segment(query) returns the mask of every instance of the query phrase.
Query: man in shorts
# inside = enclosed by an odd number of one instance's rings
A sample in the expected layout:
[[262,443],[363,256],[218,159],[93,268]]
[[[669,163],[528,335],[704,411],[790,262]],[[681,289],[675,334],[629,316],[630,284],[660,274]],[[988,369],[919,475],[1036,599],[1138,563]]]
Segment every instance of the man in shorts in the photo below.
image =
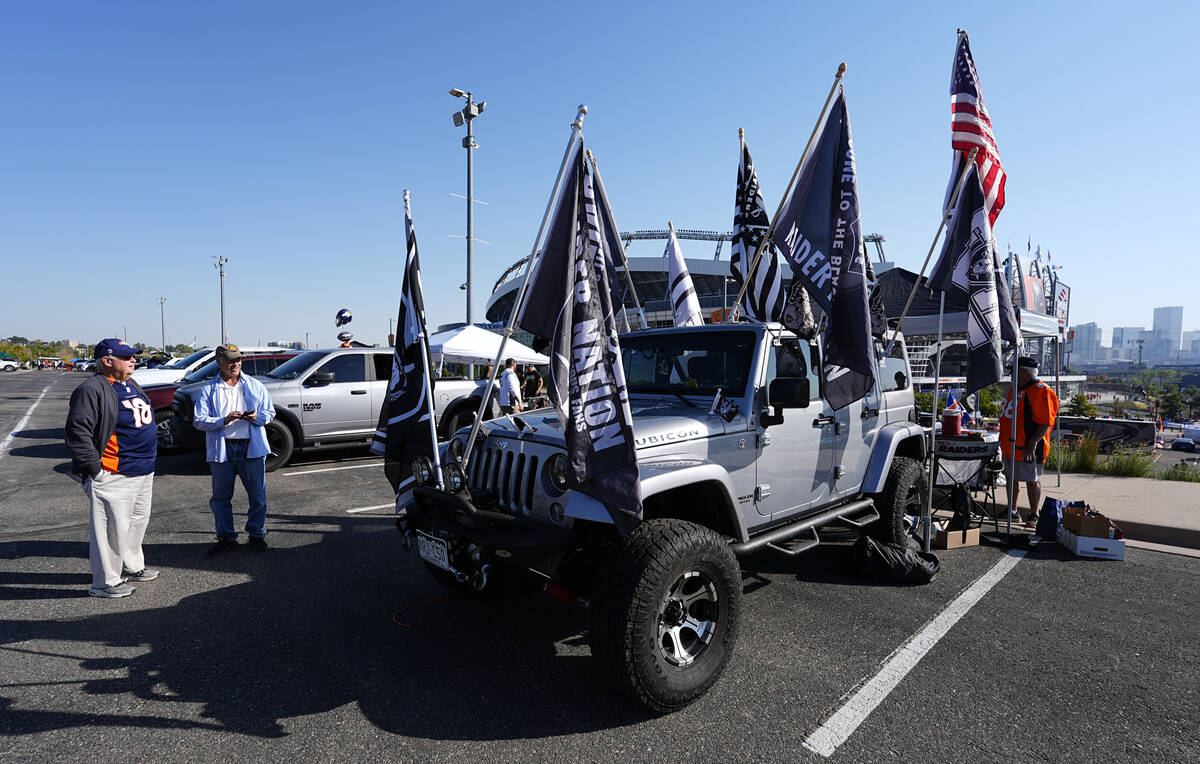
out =
[[[1049,450],[1051,433],[1059,408],[1059,400],[1053,389],[1037,378],[1037,361],[1031,357],[1023,356],[1018,359],[1015,408],[1013,401],[1013,389],[1010,388],[1000,415],[1000,443],[1004,459],[1004,467],[1012,509],[1010,519],[1020,520],[1020,514],[1016,507],[1019,481],[1025,483],[1030,513],[1026,520],[1027,524],[1036,524],[1041,497],[1040,480]],[[1015,447],[1015,466],[1010,464]]]

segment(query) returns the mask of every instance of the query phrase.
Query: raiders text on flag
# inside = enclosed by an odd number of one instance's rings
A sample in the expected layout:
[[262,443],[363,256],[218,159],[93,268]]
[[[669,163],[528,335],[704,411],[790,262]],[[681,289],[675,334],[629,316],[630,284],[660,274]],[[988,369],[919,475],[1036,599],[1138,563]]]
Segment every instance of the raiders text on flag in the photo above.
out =
[[641,501],[631,415],[612,299],[607,287],[607,261],[599,229],[591,175],[580,147],[571,161],[571,169],[545,246],[533,272],[527,298],[519,313],[518,326],[550,342],[551,362],[549,394],[562,422],[571,469],[569,485],[603,502],[620,532],[626,533],[641,520]]
[[790,265],[793,273],[793,291],[800,283],[825,314],[824,367],[827,400],[835,410],[863,397],[874,386],[874,365],[865,264],[852,138],[844,92],[839,87],[823,122],[818,127],[818,140],[800,170],[792,192],[775,222],[772,239]]
[[405,198],[406,261],[401,290],[401,301],[397,321],[392,371],[387,395],[381,407],[378,426],[372,441],[371,452],[385,455],[385,471],[397,496],[397,509],[410,505],[414,480],[411,472],[412,461],[418,456],[432,457],[435,440],[433,419],[428,404],[430,399],[425,388],[429,358],[424,340],[425,322],[417,245],[407,192]]

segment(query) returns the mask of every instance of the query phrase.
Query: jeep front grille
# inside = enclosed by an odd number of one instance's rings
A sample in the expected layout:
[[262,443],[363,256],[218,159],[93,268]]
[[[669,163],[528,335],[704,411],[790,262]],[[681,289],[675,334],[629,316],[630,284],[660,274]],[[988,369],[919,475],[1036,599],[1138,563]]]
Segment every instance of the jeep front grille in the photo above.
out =
[[475,448],[475,454],[469,466],[469,486],[487,491],[503,509],[513,512],[519,511],[528,514],[533,506],[533,497],[538,473],[539,457],[515,451],[509,448],[501,449],[495,443]]

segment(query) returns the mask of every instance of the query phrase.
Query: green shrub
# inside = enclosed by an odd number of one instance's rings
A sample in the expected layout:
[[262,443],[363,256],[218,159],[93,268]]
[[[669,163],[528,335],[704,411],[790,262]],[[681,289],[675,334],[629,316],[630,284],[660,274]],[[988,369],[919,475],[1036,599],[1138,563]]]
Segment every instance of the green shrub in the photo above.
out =
[[1164,480],[1192,482],[1200,483],[1200,468],[1185,464],[1176,464],[1160,473],[1158,477]]
[[1145,454],[1131,451],[1118,449],[1108,456],[1106,460],[1097,466],[1096,473],[1111,476],[1138,477],[1146,478],[1154,476],[1153,463],[1151,457]]
[[1052,439],[1050,451],[1046,464],[1046,469],[1059,469],[1059,459],[1061,459],[1061,470],[1068,472],[1096,472],[1099,448],[1099,441],[1094,434],[1089,433],[1077,441],[1073,442],[1064,441],[1060,449],[1058,442]]

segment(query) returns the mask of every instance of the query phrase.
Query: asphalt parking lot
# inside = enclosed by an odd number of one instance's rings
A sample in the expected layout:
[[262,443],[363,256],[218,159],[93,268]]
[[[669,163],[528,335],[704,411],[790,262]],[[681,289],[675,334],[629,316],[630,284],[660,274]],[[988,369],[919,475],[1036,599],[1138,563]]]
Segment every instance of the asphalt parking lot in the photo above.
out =
[[[379,462],[361,450],[319,452],[268,476],[270,551],[259,555],[244,547],[211,561],[202,554],[212,540],[208,471],[194,454],[161,458],[145,556],[163,575],[120,601],[88,598],[86,503],[78,486],[63,474],[62,428],[70,392],[85,377],[67,371],[0,374],[0,756],[20,760],[427,760],[822,760],[814,742],[856,723],[830,753],[837,760],[1181,760],[1200,759],[1200,674],[1195,648],[1200,597],[1200,559],[1131,548],[1124,563],[1075,559],[1056,545],[1039,545],[1023,556],[987,546],[941,552],[942,571],[931,585],[909,588],[873,586],[845,575],[850,535],[795,560],[764,554],[744,560],[745,616],[735,656],[714,690],[682,712],[655,718],[627,705],[597,680],[586,648],[584,613],[533,592],[486,600],[446,597],[412,554],[401,551],[387,504],[392,499]],[[882,694],[878,678],[906,661],[912,668]],[[959,615],[937,640],[906,643],[947,623],[947,613]],[[963,612],[964,597],[994,578],[994,584]]]

